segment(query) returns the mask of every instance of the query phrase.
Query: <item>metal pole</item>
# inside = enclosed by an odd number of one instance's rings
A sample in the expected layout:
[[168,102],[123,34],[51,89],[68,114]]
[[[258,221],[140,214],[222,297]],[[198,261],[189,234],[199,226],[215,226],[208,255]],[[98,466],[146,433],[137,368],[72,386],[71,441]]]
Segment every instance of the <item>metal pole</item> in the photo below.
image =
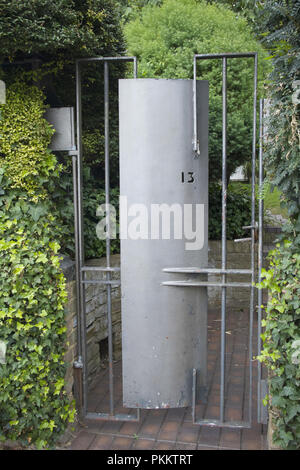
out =
[[[253,112],[253,129],[252,152],[252,199],[251,210],[252,214],[251,221],[251,226],[246,228],[251,228],[251,281],[250,304],[249,349],[249,379],[250,383],[249,402],[249,423],[243,423],[243,427],[250,427],[252,414],[252,346],[253,324],[254,294],[255,268],[255,170],[256,148],[256,112],[257,90],[257,68],[258,56],[256,52],[248,52],[244,53],[201,54],[194,54],[194,84],[196,80],[196,59],[222,59],[223,67],[223,72],[222,76],[223,88],[222,95],[223,107],[222,112],[223,116],[222,139],[222,269],[218,271],[222,276],[222,282],[218,285],[222,286],[222,299],[221,316],[222,320],[221,331],[221,369],[220,402],[220,421],[215,424],[223,426],[224,420],[224,403],[225,381],[225,352],[226,344],[225,340],[226,312],[226,288],[229,284],[226,281],[226,251],[226,199],[227,193],[226,160],[226,126],[227,122],[226,109],[226,64],[226,60],[230,58],[254,58],[254,89]],[[194,138],[193,142],[194,148],[197,141],[197,125],[195,126],[197,119],[195,112],[196,98],[196,89],[194,85],[193,97],[194,103]],[[202,425],[206,420],[202,420],[197,422]]]
[[252,204],[251,211],[252,215],[251,224],[252,225],[251,232],[251,268],[252,272],[251,277],[252,286],[251,287],[250,302],[249,335],[249,422],[252,423],[252,354],[253,356],[252,347],[253,323],[254,301],[255,266],[255,197],[255,174],[256,152],[256,113],[257,91],[257,74],[258,56],[256,52],[254,59],[254,83],[253,106],[253,127],[252,150]]
[[109,66],[107,61],[104,61],[104,108],[105,130],[105,192],[106,214],[106,264],[107,270],[106,274],[107,288],[107,301],[108,323],[108,335],[109,369],[109,388],[110,410],[110,414],[114,415],[114,382],[113,359],[112,325],[111,296],[111,284],[108,283],[111,281],[111,273],[108,268],[110,268],[110,212],[109,208],[110,198],[110,179],[109,156]]
[[223,58],[221,59],[228,58],[243,58],[256,57],[254,56],[258,53],[254,52],[246,52],[244,53],[230,53],[210,54],[195,54],[194,57],[198,59],[212,59]]
[[193,119],[194,117],[193,123],[194,127],[193,134],[194,134],[193,139],[193,148],[195,153],[200,154],[198,138],[198,131],[197,126],[198,128],[197,115],[197,88],[196,90],[197,84],[196,80],[197,68],[196,57],[194,57],[193,70]]
[[[226,269],[227,256],[226,247],[226,221],[227,199],[227,170],[226,166],[227,148],[227,60],[225,56],[222,59],[222,270]],[[225,354],[226,340],[225,336],[226,320],[226,287],[222,287],[221,308],[221,367],[220,390],[220,421],[224,423],[224,406],[225,384]],[[226,283],[226,274],[222,274],[222,283]]]
[[[78,199],[77,176],[77,156],[73,155],[72,158],[73,182],[73,192],[74,214],[74,222],[75,244],[75,261],[76,281],[77,291],[79,294],[80,288],[80,275],[81,277],[80,269],[79,256],[78,227]],[[80,329],[77,327],[77,351],[78,363],[82,363],[82,350]],[[77,325],[80,325],[80,300],[79,295],[76,296],[77,312]]]
[[78,245],[78,255],[80,274],[79,296],[80,302],[80,316],[81,320],[80,324],[81,334],[82,359],[83,363],[82,376],[83,394],[82,411],[84,417],[87,411],[87,361],[86,332],[84,288],[80,277],[84,275],[81,271],[81,268],[84,264],[84,249],[83,226],[82,194],[82,144],[81,146],[82,138],[82,114],[81,91],[81,75],[79,63],[76,60],[76,103],[77,125],[77,149],[78,153],[77,158],[77,177],[78,225],[77,229]]
[[137,59],[135,56],[133,59],[133,69],[134,67],[133,74],[135,79],[137,78],[138,70]]
[[[264,101],[262,98],[260,101],[260,106],[259,121],[260,125],[259,130],[259,206],[258,249],[258,282],[261,283],[261,275],[263,260],[263,200],[261,194],[263,183],[263,136],[264,130],[263,123]],[[257,352],[259,356],[261,352],[261,333],[262,305],[262,289],[258,289],[258,341]],[[258,398],[257,417],[257,421],[261,423],[261,390],[262,368],[259,360],[257,364],[258,369],[258,373],[257,394]]]

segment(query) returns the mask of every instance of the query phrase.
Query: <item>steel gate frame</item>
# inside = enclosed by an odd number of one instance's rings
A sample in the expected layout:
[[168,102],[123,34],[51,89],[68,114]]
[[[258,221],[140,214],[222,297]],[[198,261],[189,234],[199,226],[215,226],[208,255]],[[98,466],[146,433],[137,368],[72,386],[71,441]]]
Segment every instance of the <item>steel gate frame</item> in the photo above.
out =
[[[259,224],[255,220],[255,174],[256,152],[256,113],[257,91],[257,51],[247,53],[199,54],[194,54],[193,100],[194,122],[194,138],[192,143],[196,158],[200,158],[199,145],[197,131],[196,84],[197,76],[197,60],[222,59],[222,265],[221,269],[199,268],[194,273],[221,274],[221,282],[168,281],[161,284],[166,285],[183,285],[193,287],[213,286],[221,288],[222,295],[221,314],[221,372],[220,395],[220,420],[196,419],[196,391],[197,371],[193,369],[192,412],[192,422],[196,425],[203,425],[234,428],[250,428],[252,423],[252,355],[255,273],[255,230],[259,229],[258,250],[258,280],[261,280],[263,241],[262,237],[263,217],[263,202],[259,199]],[[80,413],[82,418],[97,420],[124,421],[140,421],[140,408],[136,415],[126,414],[115,414],[113,394],[114,390],[113,353],[112,334],[111,301],[111,286],[120,285],[120,281],[112,280],[111,273],[120,271],[120,267],[111,267],[110,260],[110,238],[106,236],[106,267],[85,266],[84,253],[82,191],[82,119],[81,96],[81,75],[80,64],[90,62],[102,62],[104,66],[104,109],[105,131],[105,202],[108,208],[107,221],[107,233],[110,234],[109,197],[110,199],[109,146],[109,61],[127,61],[133,62],[134,70],[134,78],[137,78],[137,57],[122,57],[96,57],[76,59],[76,106],[77,150],[68,153],[72,155],[74,198],[75,253],[77,303],[77,326],[78,360],[74,362],[74,368],[81,371],[78,380],[80,407]],[[226,215],[227,177],[226,168],[227,146],[227,60],[235,58],[254,58],[253,123],[252,132],[252,177],[251,200],[251,225],[242,228],[251,230],[251,238],[241,239],[251,241],[251,269],[226,269]],[[249,402],[248,406],[249,420],[240,422],[232,421],[224,421],[225,380],[225,354],[226,340],[225,336],[226,314],[226,288],[233,287],[250,288],[249,365]],[[110,409],[109,413],[96,412],[92,413],[87,411],[87,355],[84,284],[104,284],[107,288],[108,338],[109,374],[109,395]],[[262,149],[263,129],[263,102],[261,99],[260,110],[259,189],[263,183]],[[227,282],[226,274],[251,274],[251,282]],[[261,311],[262,297],[260,289],[258,295],[258,355],[261,348]],[[258,362],[258,422],[261,422],[261,366]],[[85,280],[85,273],[98,271],[106,273],[106,280]],[[165,272],[194,274],[192,269],[188,271],[184,268],[165,268]]]
[[[221,360],[220,383],[220,415],[219,420],[209,420],[203,419],[197,420],[195,406],[197,370],[193,370],[193,406],[192,411],[193,419],[193,423],[197,424],[224,427],[250,428],[252,423],[252,362],[253,350],[252,346],[253,334],[254,294],[255,272],[255,230],[258,228],[255,220],[255,174],[256,152],[256,120],[258,56],[257,52],[249,52],[247,53],[196,54],[195,53],[193,66],[194,78],[194,150],[198,155],[199,151],[199,146],[197,132],[196,87],[197,73],[197,60],[222,59],[222,269],[218,270],[222,280],[218,285],[221,289]],[[227,59],[241,59],[246,58],[250,58],[254,59],[254,66],[253,83],[254,87],[253,96],[252,152],[252,169],[251,192],[251,225],[244,227],[246,229],[251,229],[251,270],[235,270],[235,274],[251,274],[251,283],[226,283],[226,275],[233,272],[226,269],[227,259],[226,234],[227,190]],[[233,421],[229,422],[225,422],[224,418],[225,388],[225,355],[226,339],[225,335],[226,317],[226,288],[231,286],[240,287],[250,287],[249,338],[249,388],[248,421],[239,422]],[[244,240],[250,240],[246,238]]]
[[[80,65],[84,63],[99,62],[104,63],[104,119],[105,141],[105,202],[107,209],[107,233],[110,235],[110,212],[109,213],[110,191],[109,148],[109,62],[133,62],[134,78],[137,78],[137,62],[136,57],[96,57],[76,59],[76,104],[77,150],[69,153],[72,155],[73,171],[74,199],[75,251],[77,306],[77,325],[78,359],[74,364],[74,368],[82,370],[79,388],[80,412],[82,418],[104,420],[138,421],[140,417],[140,412],[138,408],[136,416],[129,414],[116,414],[114,407],[114,381],[113,358],[112,329],[111,287],[120,285],[120,281],[112,280],[110,275],[121,268],[111,267],[110,258],[110,236],[106,238],[106,267],[86,266],[84,256],[83,216],[82,195],[83,180],[82,175],[82,125],[81,72]],[[96,412],[92,413],[87,411],[87,398],[88,394],[87,383],[87,352],[84,284],[104,284],[107,288],[108,343],[109,383],[109,413]],[[85,280],[85,272],[106,272],[106,280]]]

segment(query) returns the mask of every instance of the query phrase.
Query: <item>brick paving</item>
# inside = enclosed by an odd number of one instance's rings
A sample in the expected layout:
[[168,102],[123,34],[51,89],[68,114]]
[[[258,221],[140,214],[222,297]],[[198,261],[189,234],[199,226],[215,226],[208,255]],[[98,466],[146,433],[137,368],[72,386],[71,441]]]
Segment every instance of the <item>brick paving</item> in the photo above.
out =
[[[257,363],[254,359],[253,363],[252,400],[252,425],[250,429],[245,429],[197,425],[192,423],[192,416],[190,408],[156,410],[141,410],[140,422],[108,421],[95,421],[87,420],[80,425],[72,440],[65,448],[71,450],[214,450],[220,449],[241,450],[267,450],[266,435],[266,426],[256,423],[256,404],[257,394],[256,369]],[[226,327],[225,381],[225,421],[248,421],[249,391],[249,316],[247,311],[227,312]],[[210,312],[208,318],[208,386],[209,390],[207,402],[197,405],[196,410],[198,419],[219,419],[220,381],[220,341],[221,327],[220,314],[216,312]],[[88,399],[88,411],[109,412],[108,391],[108,374],[104,370],[98,381],[90,392]],[[136,411],[122,408],[122,379],[121,362],[114,365],[115,375],[114,400],[116,413],[130,413],[135,415]],[[253,331],[253,355],[256,355],[256,323],[254,320]]]

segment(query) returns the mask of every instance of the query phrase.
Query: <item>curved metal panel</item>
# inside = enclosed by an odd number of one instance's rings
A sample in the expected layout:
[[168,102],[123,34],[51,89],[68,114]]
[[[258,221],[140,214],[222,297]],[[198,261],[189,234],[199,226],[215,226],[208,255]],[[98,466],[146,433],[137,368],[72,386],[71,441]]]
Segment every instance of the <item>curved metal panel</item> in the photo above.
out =
[[[208,259],[208,82],[197,82],[198,117],[197,121],[200,150],[200,157],[193,152],[193,80],[143,79],[119,80],[120,150],[120,193],[122,197],[121,214],[121,276],[122,298],[123,386],[123,405],[130,408],[151,408],[184,407],[192,404],[192,379],[193,369],[197,369],[199,387],[205,386],[206,368],[206,353],[207,291],[205,287],[165,286],[161,283],[178,279],[178,273],[162,271],[169,267],[207,267]],[[194,242],[184,237],[184,219],[183,215],[183,237],[179,238],[171,218],[171,228],[170,239],[151,239],[154,223],[150,215],[154,205],[167,204],[175,210],[180,207],[183,214],[187,205],[200,204],[199,219],[194,219],[202,239],[197,249],[186,249]],[[138,217],[144,214],[142,207],[147,209],[149,223],[140,225],[140,236],[136,234],[136,240],[128,237],[128,229],[138,225]],[[192,274],[195,281],[205,280],[205,274]],[[180,281],[189,280],[189,273],[181,273]]]

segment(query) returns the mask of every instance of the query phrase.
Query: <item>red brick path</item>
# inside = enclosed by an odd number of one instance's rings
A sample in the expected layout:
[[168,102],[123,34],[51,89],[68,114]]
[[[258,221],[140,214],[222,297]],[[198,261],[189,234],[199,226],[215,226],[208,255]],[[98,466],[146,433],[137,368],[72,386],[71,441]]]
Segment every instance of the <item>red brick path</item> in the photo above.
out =
[[[256,422],[257,374],[257,362],[253,360],[253,382],[252,419],[253,423],[251,429],[238,429],[193,425],[190,408],[162,410],[142,410],[140,422],[130,422],[86,421],[80,428],[67,448],[71,450],[103,449],[112,450],[146,449],[153,450],[215,450],[222,449],[245,450],[262,450],[267,448],[266,441],[266,426],[261,425]],[[226,331],[226,355],[225,398],[225,419],[231,421],[248,421],[249,389],[249,312],[227,312]],[[221,327],[220,316],[219,312],[210,312],[208,324],[208,379],[209,391],[207,403],[197,406],[197,418],[219,419],[220,367],[220,331]],[[88,411],[108,412],[108,380],[107,373],[103,373],[95,387],[91,390],[88,400]],[[122,384],[121,363],[116,363],[115,368],[115,395],[116,413],[130,413],[135,414],[135,410],[129,410],[122,408]],[[253,335],[253,357],[256,353],[257,336],[256,323],[254,320]]]

